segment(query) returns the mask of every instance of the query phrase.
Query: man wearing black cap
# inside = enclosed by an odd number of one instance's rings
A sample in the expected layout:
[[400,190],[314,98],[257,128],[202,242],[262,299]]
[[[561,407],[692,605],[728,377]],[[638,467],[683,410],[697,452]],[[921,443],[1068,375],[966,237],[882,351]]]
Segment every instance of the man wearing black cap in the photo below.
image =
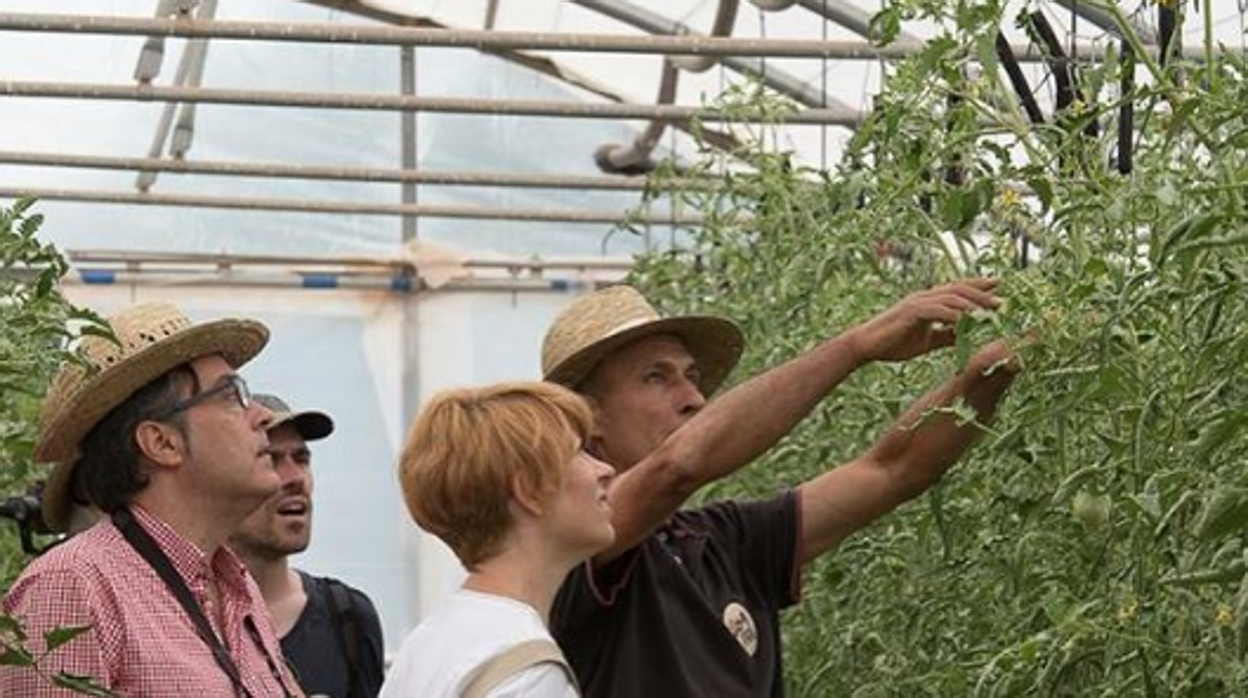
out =
[[335,427],[329,415],[315,411],[293,412],[285,402],[275,396],[256,394],[253,399],[274,413],[267,427],[271,456],[282,483],[280,490],[244,521],[229,543],[254,575],[271,615],[285,657],[292,664],[301,683],[310,696],[323,695],[335,698],[373,698],[379,691],[384,672],[383,643],[378,613],[366,594],[335,579],[310,575],[289,566],[289,556],[306,550],[311,534],[312,492],[311,455],[306,442],[328,437]]

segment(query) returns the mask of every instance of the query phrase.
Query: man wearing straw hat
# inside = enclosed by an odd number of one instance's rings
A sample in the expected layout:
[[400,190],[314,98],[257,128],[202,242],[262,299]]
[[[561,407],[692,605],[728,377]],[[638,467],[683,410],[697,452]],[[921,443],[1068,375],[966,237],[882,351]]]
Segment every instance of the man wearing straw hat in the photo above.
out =
[[552,613],[552,629],[589,698],[777,698],[783,695],[778,611],[798,601],[802,567],[854,532],[931,486],[969,448],[978,431],[948,415],[922,416],[962,398],[987,421],[1012,380],[1017,366],[1004,342],[994,342],[975,353],[965,370],[923,397],[864,454],[770,500],[714,503],[702,509],[681,510],[687,498],[702,486],[737,471],[781,439],[852,372],[873,361],[905,361],[954,342],[952,329],[966,312],[998,307],[994,280],[968,279],[912,294],[880,314],[788,362],[741,383],[710,403],[706,399],[724,381],[742,353],[743,338],[737,326],[724,318],[700,316],[662,318],[635,289],[618,285],[578,299],[555,319],[544,340],[542,357],[544,377],[585,394],[595,412],[596,426],[589,445],[592,454],[616,467],[619,474],[609,494],[617,540],[566,580]]
[[194,325],[172,305],[146,303],[109,318],[116,341],[90,335],[81,345],[89,370],[73,363],[63,368],[44,402],[35,459],[55,464],[42,497],[47,523],[55,530],[65,530],[73,507],[92,507],[103,514],[98,523],[30,563],[5,597],[3,609],[24,625],[36,657],[44,648],[44,633],[56,628],[87,628],[40,660],[38,673],[28,667],[0,666],[0,695],[34,697],[80,695],[50,683],[50,675],[89,677],[115,694],[130,696],[276,697],[304,695],[287,670],[259,591],[240,560],[223,545],[245,517],[279,487],[265,430],[271,412],[252,401],[246,383],[234,372],[267,344],[268,329],[252,320],[224,319]]

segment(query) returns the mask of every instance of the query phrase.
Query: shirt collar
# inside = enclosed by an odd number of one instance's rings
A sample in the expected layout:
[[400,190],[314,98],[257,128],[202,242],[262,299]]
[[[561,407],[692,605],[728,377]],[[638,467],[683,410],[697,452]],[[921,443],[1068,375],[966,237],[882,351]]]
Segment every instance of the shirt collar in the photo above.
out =
[[236,590],[244,587],[245,567],[239,558],[225,546],[221,546],[211,559],[192,542],[183,537],[167,523],[148,512],[140,505],[132,504],[131,509],[136,520],[152,538],[169,559],[175,570],[193,589],[214,576]]

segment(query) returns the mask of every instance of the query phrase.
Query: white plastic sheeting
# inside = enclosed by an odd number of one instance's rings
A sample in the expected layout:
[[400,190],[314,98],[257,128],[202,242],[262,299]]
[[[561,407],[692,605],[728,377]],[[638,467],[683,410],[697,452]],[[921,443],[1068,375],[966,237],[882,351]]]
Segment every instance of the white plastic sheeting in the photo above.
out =
[[[68,249],[123,249],[196,252],[394,255],[401,241],[400,220],[396,216],[344,215],[109,205],[47,201],[39,207],[49,217],[48,235]],[[212,105],[198,105],[189,159],[396,168],[400,167],[400,118],[397,112]],[[484,115],[419,114],[415,132],[419,169],[598,174],[591,155],[601,143],[632,140],[633,128],[609,121],[559,118],[531,119]],[[399,48],[237,41],[209,41],[203,87],[279,91],[399,94]],[[146,155],[165,105],[156,103],[0,97],[0,150],[139,157]],[[418,221],[418,237],[479,255],[520,256],[621,256],[640,250],[645,243],[633,234],[611,235],[612,226],[430,218]],[[143,37],[51,34],[5,33],[0,44],[0,79],[131,85]],[[437,51],[417,50],[417,94],[505,99],[577,100],[575,91],[515,65],[469,50]],[[300,199],[315,201],[400,203],[400,185],[344,182],[177,175],[164,172],[151,189],[151,193]],[[638,201],[638,193],[421,186],[417,203],[544,209],[601,211],[619,216]],[[0,166],[0,186],[135,192],[135,172]],[[369,23],[357,17],[292,2],[227,2],[220,2],[217,18]],[[103,3],[80,0],[56,3],[56,13],[152,17],[154,3],[148,0]],[[186,41],[166,40],[163,66],[155,84],[169,85]],[[0,11],[48,12],[47,3],[4,1]]]

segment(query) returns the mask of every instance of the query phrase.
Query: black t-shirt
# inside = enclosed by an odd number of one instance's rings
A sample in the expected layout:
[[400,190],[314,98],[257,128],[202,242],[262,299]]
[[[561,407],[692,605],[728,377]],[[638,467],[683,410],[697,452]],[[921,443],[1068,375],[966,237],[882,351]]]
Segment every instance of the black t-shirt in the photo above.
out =
[[727,502],[681,512],[632,551],[594,571],[588,563],[574,571],[561,587],[552,612],[552,631],[578,677],[586,698],[782,698],[783,690],[778,611],[798,601],[800,579],[798,555],[798,499],[793,491],[772,500],[745,503]]
[[[362,591],[327,578],[315,577],[299,571],[308,600],[304,610],[290,631],[280,641],[283,653],[307,695],[322,694],[337,698],[376,698],[384,677],[384,650],[382,633],[378,614],[370,599]],[[345,610],[332,608],[330,584],[341,584],[349,595],[350,613],[354,614],[357,640],[357,678],[354,690],[348,691],[348,670],[343,623],[334,621]]]

